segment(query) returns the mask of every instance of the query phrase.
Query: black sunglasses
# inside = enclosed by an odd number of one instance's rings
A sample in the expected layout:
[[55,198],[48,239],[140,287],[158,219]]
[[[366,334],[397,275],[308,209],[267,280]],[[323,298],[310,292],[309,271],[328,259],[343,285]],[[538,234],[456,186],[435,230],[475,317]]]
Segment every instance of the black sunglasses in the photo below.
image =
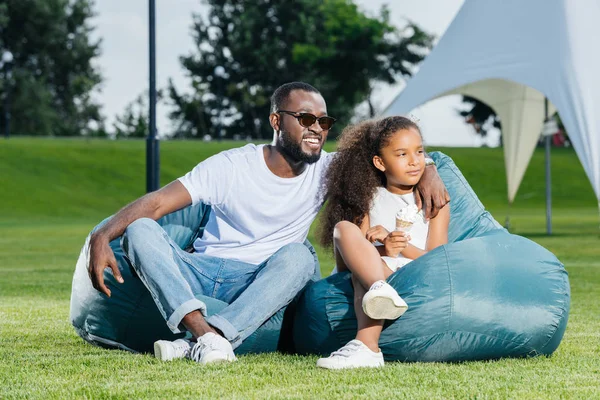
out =
[[323,130],[329,130],[333,126],[336,121],[336,119],[332,117],[328,116],[316,117],[315,115],[308,113],[302,113],[283,110],[279,110],[275,113],[284,113],[290,115],[298,120],[299,124],[304,127],[308,127],[312,126],[317,121],[319,125]]

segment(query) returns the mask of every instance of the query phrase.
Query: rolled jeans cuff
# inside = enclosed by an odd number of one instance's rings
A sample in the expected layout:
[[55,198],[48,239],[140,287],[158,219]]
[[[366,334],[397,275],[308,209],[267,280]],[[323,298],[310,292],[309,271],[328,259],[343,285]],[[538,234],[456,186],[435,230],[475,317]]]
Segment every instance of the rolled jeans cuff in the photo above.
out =
[[172,332],[176,334],[183,332],[179,327],[184,316],[195,310],[199,310],[203,316],[207,316],[207,307],[205,303],[197,299],[192,299],[187,301],[178,307],[171,315],[167,321],[167,325]]
[[226,339],[229,341],[234,349],[239,346],[242,342],[240,339],[240,335],[238,330],[227,320],[219,315],[215,314],[206,319],[207,323],[221,331]]

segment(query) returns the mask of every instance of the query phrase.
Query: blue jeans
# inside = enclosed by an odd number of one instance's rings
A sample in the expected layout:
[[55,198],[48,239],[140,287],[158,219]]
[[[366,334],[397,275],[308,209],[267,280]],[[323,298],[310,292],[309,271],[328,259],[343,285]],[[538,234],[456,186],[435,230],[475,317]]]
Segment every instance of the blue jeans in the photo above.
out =
[[230,304],[222,310],[206,319],[208,323],[222,332],[235,349],[261,325],[279,310],[288,304],[313,277],[316,266],[313,254],[305,244],[293,243],[282,247],[268,259],[259,265],[215,257],[199,253],[187,253],[174,242],[156,221],[144,217],[129,225],[124,234],[122,246],[133,268],[152,296],[160,312],[173,333],[180,333],[183,328],[181,322],[184,315],[199,309],[206,317],[208,308],[205,303],[197,299],[196,295],[210,296]]

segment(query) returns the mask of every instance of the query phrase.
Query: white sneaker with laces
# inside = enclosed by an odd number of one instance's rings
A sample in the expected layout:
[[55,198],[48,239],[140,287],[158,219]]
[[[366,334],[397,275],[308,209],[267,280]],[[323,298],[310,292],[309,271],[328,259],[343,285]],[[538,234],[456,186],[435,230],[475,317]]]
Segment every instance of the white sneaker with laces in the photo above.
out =
[[329,369],[339,369],[362,368],[362,367],[373,368],[382,367],[384,364],[383,356],[381,352],[374,352],[358,339],[354,339],[338,350],[334,352],[327,358],[320,358],[317,362],[317,367]]
[[192,348],[192,343],[185,339],[178,339],[174,341],[161,340],[154,342],[154,353],[156,358],[165,361],[170,361],[174,359],[184,358],[188,357]]
[[226,339],[219,335],[211,332],[209,332],[198,338],[190,353],[190,358],[195,361],[202,364],[221,362],[232,362],[237,360],[234,354],[232,346]]
[[363,297],[362,304],[363,310],[370,318],[379,320],[384,319],[393,320],[398,318],[405,313],[408,307],[406,303],[398,294],[395,289],[386,282],[381,280],[374,283]]

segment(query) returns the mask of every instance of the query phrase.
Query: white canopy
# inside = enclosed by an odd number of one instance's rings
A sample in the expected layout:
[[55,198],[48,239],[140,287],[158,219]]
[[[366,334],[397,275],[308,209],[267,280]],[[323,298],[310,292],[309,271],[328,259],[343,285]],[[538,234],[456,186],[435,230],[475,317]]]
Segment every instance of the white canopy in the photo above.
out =
[[[466,95],[476,98],[490,106],[501,119],[509,203],[513,202],[538,140],[545,117],[545,96],[536,90],[521,84],[501,79],[490,79],[464,85],[441,95],[459,94]],[[553,105],[549,104],[549,116],[556,111]]]
[[403,91],[384,112],[384,115],[404,114],[431,99],[450,94],[463,94],[478,98],[492,107],[501,118],[505,152],[509,202],[513,200],[542,128],[544,115],[544,93],[558,110],[572,142],[600,203],[600,72],[600,53],[595,50],[595,42],[600,35],[600,3],[596,0],[467,0],[442,38],[421,65],[419,72],[410,80]]

